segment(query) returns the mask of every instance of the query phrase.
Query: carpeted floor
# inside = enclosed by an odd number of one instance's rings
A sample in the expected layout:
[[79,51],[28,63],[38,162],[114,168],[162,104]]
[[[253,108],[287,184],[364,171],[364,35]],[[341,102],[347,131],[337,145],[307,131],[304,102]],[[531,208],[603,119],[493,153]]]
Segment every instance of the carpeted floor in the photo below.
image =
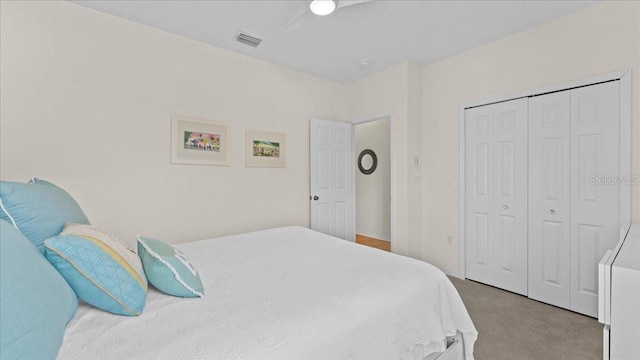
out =
[[565,310],[496,288],[471,281],[449,277],[459,292],[479,333],[474,352],[476,360],[577,360],[602,359],[602,325],[596,319]]

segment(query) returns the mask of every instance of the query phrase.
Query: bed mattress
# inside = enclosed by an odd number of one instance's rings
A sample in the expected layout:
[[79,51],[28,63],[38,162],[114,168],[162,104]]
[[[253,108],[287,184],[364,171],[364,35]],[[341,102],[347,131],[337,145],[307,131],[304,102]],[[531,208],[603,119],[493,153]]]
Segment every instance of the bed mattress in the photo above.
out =
[[58,358],[67,360],[86,359],[222,359],[228,360],[381,359],[418,360],[431,353],[445,350],[445,337],[461,332],[464,336],[466,359],[471,360],[477,332],[455,288],[442,272],[428,263],[358,245],[300,227],[288,227],[186,243],[178,245],[199,271],[205,290],[205,298],[186,299],[169,296],[150,288],[145,309],[139,317],[118,316],[81,304],[75,317],[68,325]]

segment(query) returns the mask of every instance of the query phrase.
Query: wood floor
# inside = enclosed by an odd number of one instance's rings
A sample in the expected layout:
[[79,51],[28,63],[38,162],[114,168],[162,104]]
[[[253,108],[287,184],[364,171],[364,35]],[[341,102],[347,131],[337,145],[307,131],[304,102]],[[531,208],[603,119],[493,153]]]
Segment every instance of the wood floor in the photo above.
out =
[[356,234],[356,243],[367,246],[390,252],[390,250],[391,246],[389,241],[386,241],[373,238],[358,234]]

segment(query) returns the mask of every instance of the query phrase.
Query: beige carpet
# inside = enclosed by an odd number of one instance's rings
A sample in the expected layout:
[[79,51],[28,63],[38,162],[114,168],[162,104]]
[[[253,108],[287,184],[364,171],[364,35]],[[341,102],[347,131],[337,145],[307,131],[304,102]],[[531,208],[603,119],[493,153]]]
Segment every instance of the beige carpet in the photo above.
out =
[[602,359],[602,325],[595,319],[526,298],[509,292],[471,281],[449,277],[458,290],[479,333],[474,352],[476,360],[577,360]]

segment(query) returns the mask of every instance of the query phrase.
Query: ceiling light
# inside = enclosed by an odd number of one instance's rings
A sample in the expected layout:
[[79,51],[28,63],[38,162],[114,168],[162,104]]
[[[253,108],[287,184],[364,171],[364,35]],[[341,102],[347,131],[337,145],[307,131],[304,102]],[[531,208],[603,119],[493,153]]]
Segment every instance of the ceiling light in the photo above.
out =
[[361,61],[360,59],[359,65],[361,69],[365,69],[370,65],[371,61],[372,60],[366,59],[362,59]]
[[323,16],[331,14],[336,8],[336,0],[312,0],[310,4],[310,9],[315,15]]

